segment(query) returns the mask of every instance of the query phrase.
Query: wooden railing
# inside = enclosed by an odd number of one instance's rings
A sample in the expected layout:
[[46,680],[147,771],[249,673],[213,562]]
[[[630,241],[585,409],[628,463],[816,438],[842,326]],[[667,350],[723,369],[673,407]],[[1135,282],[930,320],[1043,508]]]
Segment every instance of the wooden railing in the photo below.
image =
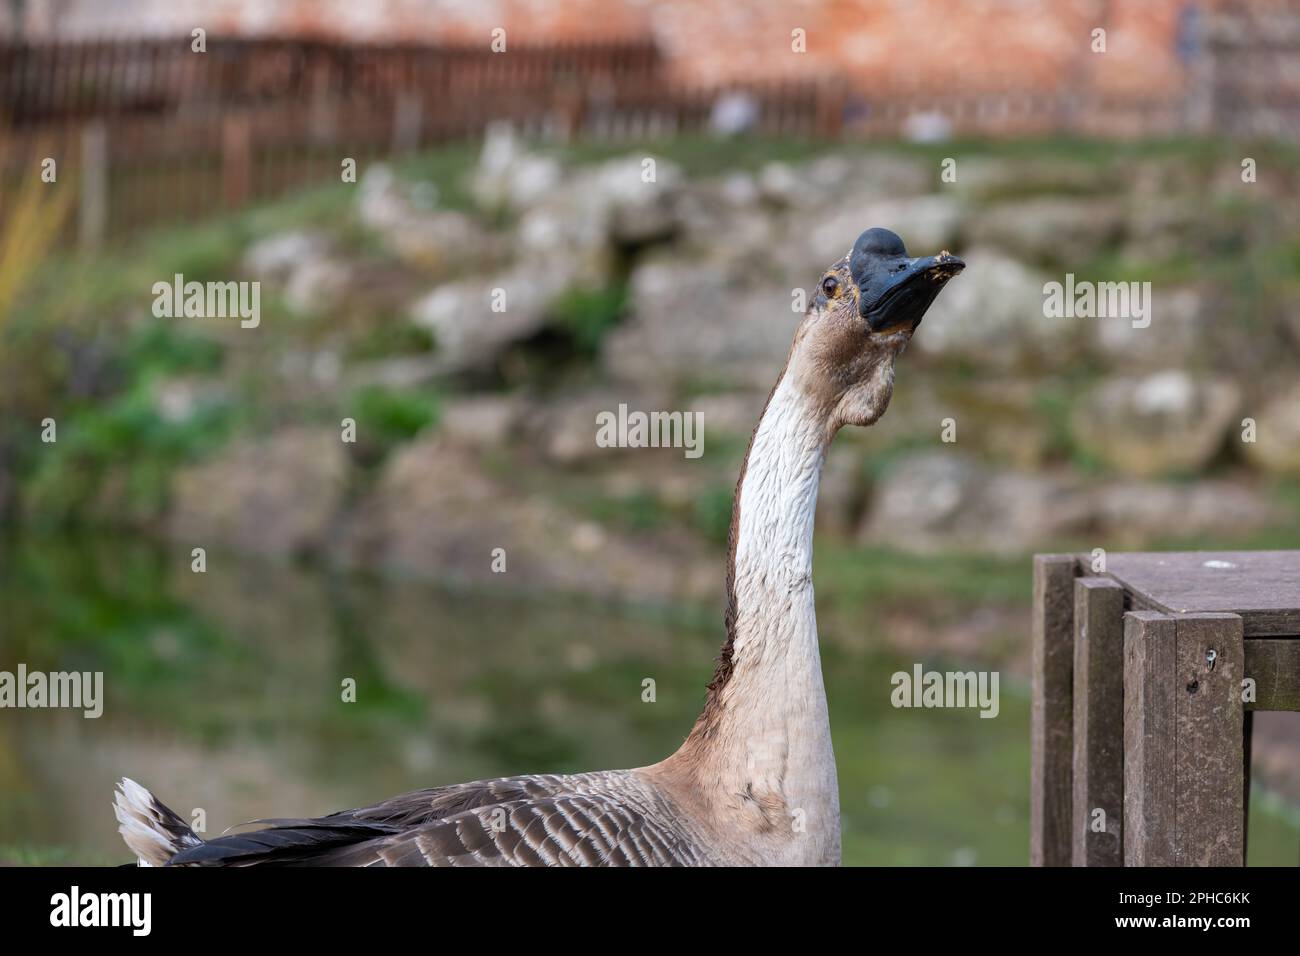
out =
[[1034,564],[1031,820],[1031,865],[1047,866],[1242,866],[1246,859],[1253,712],[1300,710],[1300,551],[1037,555]]

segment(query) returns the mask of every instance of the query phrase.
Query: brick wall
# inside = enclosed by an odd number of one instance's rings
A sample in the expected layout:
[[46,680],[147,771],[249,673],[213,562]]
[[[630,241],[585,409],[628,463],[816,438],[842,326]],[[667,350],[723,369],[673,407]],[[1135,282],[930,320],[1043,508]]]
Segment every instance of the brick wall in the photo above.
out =
[[[110,36],[187,33],[198,25],[215,34],[321,36],[362,40],[446,40],[487,44],[494,27],[505,27],[509,42],[524,44],[599,38],[654,38],[676,79],[703,85],[789,76],[844,76],[857,91],[871,95],[1096,93],[1124,101],[1187,102],[1201,72],[1179,45],[1195,11],[1204,27],[1222,8],[1300,14],[1300,0],[775,0],[766,3],[729,0],[110,0],[25,0],[25,31],[32,36]],[[13,32],[12,7],[12,0],[0,0],[0,28]],[[1107,30],[1105,54],[1090,50],[1094,28]],[[806,53],[791,51],[791,31],[805,30]]]

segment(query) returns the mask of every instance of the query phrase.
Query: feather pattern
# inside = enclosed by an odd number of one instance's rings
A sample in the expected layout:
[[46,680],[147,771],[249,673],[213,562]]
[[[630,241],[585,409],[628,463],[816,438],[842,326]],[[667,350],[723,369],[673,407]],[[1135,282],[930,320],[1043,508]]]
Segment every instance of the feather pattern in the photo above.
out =
[[169,866],[315,865],[320,866],[643,866],[702,865],[713,862],[666,795],[635,770],[568,775],[532,775],[494,779],[412,792],[374,805],[312,819],[261,820],[262,829],[222,836],[175,853]]

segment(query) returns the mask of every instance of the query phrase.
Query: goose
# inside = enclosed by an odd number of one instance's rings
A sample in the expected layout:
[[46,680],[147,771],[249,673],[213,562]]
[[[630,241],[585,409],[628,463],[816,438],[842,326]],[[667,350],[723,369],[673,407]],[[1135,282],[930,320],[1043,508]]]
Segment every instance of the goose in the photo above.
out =
[[515,776],[426,789],[318,818],[259,820],[263,828],[202,840],[179,816],[128,777],[114,791],[119,833],[142,865],[505,866],[838,865],[841,857],[838,785],[818,645],[811,571],[814,512],[822,463],[833,436],[844,425],[870,426],[884,414],[892,395],[895,362],[938,292],[965,264],[950,253],[911,259],[897,233],[872,227],[820,279],[749,443],[734,495],[726,586],[725,639],[701,714],[679,750],[657,764],[628,770]]

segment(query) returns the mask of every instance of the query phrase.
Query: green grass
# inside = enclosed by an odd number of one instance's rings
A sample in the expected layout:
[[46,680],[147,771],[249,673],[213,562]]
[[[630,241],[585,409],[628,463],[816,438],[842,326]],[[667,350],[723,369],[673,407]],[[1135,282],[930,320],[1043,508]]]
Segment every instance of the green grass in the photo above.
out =
[[849,606],[906,606],[923,607],[938,602],[974,607],[991,604],[1028,607],[1031,596],[1031,569],[1027,558],[1006,558],[982,555],[942,554],[915,555],[893,549],[852,547],[829,542],[816,548],[814,570],[819,596],[831,603]]

